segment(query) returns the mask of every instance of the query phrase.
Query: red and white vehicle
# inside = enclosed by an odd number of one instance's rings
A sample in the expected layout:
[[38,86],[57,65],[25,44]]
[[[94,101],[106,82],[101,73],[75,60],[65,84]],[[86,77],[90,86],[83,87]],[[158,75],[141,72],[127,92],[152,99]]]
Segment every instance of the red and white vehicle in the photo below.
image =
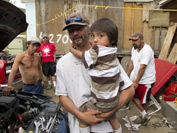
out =
[[[15,8],[9,3],[2,1],[0,3],[0,89],[1,89],[7,86],[9,73],[10,73],[13,63],[13,58],[15,58],[11,55],[10,55],[4,51],[3,50],[14,38],[22,32],[26,31],[28,25],[26,22],[26,17],[24,13],[19,9]],[[21,75],[18,71],[15,77],[14,84],[15,89],[21,89],[22,87]]]
[[[13,61],[8,61],[0,59],[0,87],[3,88],[7,86],[8,81],[8,77],[10,73],[13,63]],[[22,88],[22,84],[21,75],[18,71],[15,76],[15,78],[13,84],[16,90],[17,88],[18,90]]]

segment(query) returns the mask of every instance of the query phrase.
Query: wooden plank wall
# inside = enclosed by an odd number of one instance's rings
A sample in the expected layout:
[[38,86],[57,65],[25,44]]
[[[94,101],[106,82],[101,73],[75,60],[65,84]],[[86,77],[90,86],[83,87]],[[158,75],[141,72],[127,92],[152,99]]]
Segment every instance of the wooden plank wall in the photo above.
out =
[[[131,33],[138,32],[142,32],[143,27],[142,18],[142,11],[140,10],[127,9],[125,10],[124,11],[124,25],[123,29],[124,27],[123,38],[123,48],[121,52],[126,52],[123,50],[129,50],[129,52],[132,47],[131,42],[130,40],[129,42],[129,37],[133,34]],[[135,3],[124,3],[124,7],[127,8],[142,8],[142,5],[138,5]]]
[[176,31],[177,25],[177,23],[176,23],[172,25],[171,25],[168,30],[168,32],[163,45],[161,52],[159,55],[159,59],[167,60],[168,56],[167,58],[169,52],[170,46],[171,48],[172,41]]
[[168,57],[167,61],[171,62],[172,63],[177,64],[177,43],[175,43],[174,47],[173,47],[169,56]]
[[[152,47],[154,51],[156,56],[158,56],[160,52],[162,46],[168,29],[168,24],[165,23],[164,25],[155,26],[150,26],[149,22],[151,21],[150,14],[151,16],[150,12],[154,13],[150,10],[140,10],[140,8],[149,9],[153,9],[152,5],[154,4],[150,3],[124,3],[124,7],[127,8],[134,8],[132,9],[128,9],[124,10],[124,24],[123,28],[124,30],[123,43],[123,47],[121,53],[124,54],[130,54],[132,46],[131,41],[128,40],[131,35],[135,32],[139,32],[143,33],[144,38],[144,42]],[[161,21],[165,18],[159,18],[158,17],[159,21]],[[153,25],[155,23],[151,22],[152,24]],[[161,13],[162,15],[162,12]]]

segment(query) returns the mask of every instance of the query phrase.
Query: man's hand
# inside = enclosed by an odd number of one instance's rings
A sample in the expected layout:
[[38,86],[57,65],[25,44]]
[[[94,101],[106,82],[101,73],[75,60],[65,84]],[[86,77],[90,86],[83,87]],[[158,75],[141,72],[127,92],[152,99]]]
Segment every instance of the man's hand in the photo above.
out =
[[94,115],[96,116],[97,115],[101,115],[102,113],[102,112],[98,110],[90,109],[88,107],[87,112],[89,112]]
[[86,112],[83,112],[82,115],[81,120],[89,124],[90,125],[94,125],[103,121],[105,119],[103,118],[98,118],[95,116],[101,114],[101,112],[96,110],[90,109]]
[[112,115],[114,115],[112,114],[116,111],[114,110],[111,111],[106,113],[96,114],[96,117],[101,119],[106,120]]
[[6,96],[10,94],[10,91],[14,90],[14,87],[13,86],[9,86],[3,89],[3,94]]
[[138,83],[137,82],[133,82],[133,86],[136,90],[138,86]]
[[44,86],[45,84],[43,80],[42,79],[41,83],[44,88]]

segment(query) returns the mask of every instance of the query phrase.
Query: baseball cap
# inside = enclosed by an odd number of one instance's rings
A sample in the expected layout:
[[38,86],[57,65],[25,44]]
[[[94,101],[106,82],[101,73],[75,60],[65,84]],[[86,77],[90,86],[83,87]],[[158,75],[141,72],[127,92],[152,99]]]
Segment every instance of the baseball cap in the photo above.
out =
[[48,37],[47,34],[43,34],[42,39],[44,37]]
[[65,20],[66,25],[63,29],[63,31],[68,29],[70,27],[68,26],[75,25],[81,25],[85,26],[89,24],[89,22],[87,18],[80,12],[74,12],[70,14],[68,19]]
[[40,40],[38,40],[40,39],[36,37],[32,37],[27,40],[30,41],[32,45],[33,44],[37,43],[41,44]]
[[136,33],[133,33],[131,37],[128,39],[131,40],[135,41],[138,40],[139,38],[143,39],[143,37],[142,33],[138,32],[134,32]]

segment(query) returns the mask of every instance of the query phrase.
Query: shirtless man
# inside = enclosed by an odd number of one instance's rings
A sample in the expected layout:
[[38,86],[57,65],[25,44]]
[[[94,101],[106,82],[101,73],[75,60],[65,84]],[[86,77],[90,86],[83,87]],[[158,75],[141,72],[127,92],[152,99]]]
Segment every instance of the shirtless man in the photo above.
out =
[[36,93],[43,94],[43,89],[44,83],[42,71],[40,62],[40,57],[38,53],[36,53],[36,52],[40,45],[41,44],[38,38],[34,37],[33,37],[29,39],[26,44],[27,46],[27,50],[23,52],[16,56],[8,79],[8,87],[4,88],[3,91],[4,95],[9,95],[10,90],[14,90],[13,83],[14,78],[16,73],[18,69],[18,67],[21,74],[23,83],[23,90],[26,92],[32,92]]

